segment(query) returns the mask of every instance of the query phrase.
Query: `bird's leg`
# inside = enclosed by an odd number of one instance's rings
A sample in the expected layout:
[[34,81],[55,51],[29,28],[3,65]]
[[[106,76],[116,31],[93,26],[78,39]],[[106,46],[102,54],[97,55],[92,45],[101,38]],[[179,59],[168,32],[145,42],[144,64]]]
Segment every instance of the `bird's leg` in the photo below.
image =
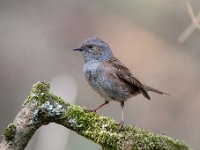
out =
[[121,122],[119,124],[119,128],[122,129],[124,125],[124,110],[123,112],[124,105],[124,101],[120,102],[121,104]]
[[105,102],[96,108],[88,111],[95,112],[105,105],[106,105],[110,102],[109,101],[105,101]]

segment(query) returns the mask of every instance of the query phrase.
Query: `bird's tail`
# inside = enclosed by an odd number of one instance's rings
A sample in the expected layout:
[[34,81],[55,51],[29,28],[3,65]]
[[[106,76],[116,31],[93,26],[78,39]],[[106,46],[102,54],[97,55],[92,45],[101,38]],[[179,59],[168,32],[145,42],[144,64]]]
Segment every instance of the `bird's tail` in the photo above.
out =
[[160,94],[171,95],[169,93],[163,92],[161,91],[146,85],[143,85],[146,91],[150,91]]

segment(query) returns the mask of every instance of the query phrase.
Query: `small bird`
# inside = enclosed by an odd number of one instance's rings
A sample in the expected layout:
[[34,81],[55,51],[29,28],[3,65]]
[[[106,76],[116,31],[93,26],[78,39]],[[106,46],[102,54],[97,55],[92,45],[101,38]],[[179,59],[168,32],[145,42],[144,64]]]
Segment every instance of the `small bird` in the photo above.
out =
[[84,59],[85,63],[83,67],[83,71],[87,81],[92,88],[104,98],[105,102],[96,108],[91,111],[95,112],[102,107],[107,104],[111,101],[115,101],[120,102],[121,106],[121,120],[120,125],[123,126],[124,122],[124,112],[123,114],[124,102],[129,98],[141,94],[147,99],[150,100],[151,98],[147,92],[150,91],[160,94],[165,94],[169,95],[169,94],[156,89],[141,83],[130,71],[127,67],[123,64],[114,56],[110,47],[107,43],[98,38],[95,37],[87,39],[83,42],[79,48],[75,48],[72,50],[81,52]]

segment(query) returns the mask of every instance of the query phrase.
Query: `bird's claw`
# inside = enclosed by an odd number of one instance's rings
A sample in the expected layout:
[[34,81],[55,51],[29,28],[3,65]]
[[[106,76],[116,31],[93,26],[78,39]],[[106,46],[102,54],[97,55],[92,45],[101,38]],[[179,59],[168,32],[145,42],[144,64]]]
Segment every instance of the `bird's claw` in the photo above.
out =
[[124,121],[122,121],[118,124],[119,130],[120,131],[122,131],[124,128]]
[[95,112],[96,114],[97,110],[95,109],[90,109],[92,110],[88,109],[87,108],[86,112]]

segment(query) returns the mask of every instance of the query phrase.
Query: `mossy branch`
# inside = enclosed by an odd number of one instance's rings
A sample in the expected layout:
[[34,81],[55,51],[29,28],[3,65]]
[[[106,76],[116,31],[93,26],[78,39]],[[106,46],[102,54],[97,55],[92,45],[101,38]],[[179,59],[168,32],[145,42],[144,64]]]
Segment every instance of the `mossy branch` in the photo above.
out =
[[74,131],[78,134],[85,137],[90,140],[101,145],[103,150],[169,150],[191,150],[191,148],[182,142],[178,140],[162,135],[157,135],[145,130],[133,127],[134,126],[125,126],[123,130],[119,131],[118,124],[113,120],[109,118],[96,113],[86,111],[84,108],[67,103],[64,102],[60,97],[56,96],[49,92],[50,87],[49,83],[43,82],[39,82],[34,85],[30,94],[23,104],[22,108],[15,118],[13,122],[4,130],[3,135],[3,140],[0,144],[0,150],[23,150],[26,146],[35,132],[40,126],[45,125],[51,122],[54,122],[64,126],[69,129]]

